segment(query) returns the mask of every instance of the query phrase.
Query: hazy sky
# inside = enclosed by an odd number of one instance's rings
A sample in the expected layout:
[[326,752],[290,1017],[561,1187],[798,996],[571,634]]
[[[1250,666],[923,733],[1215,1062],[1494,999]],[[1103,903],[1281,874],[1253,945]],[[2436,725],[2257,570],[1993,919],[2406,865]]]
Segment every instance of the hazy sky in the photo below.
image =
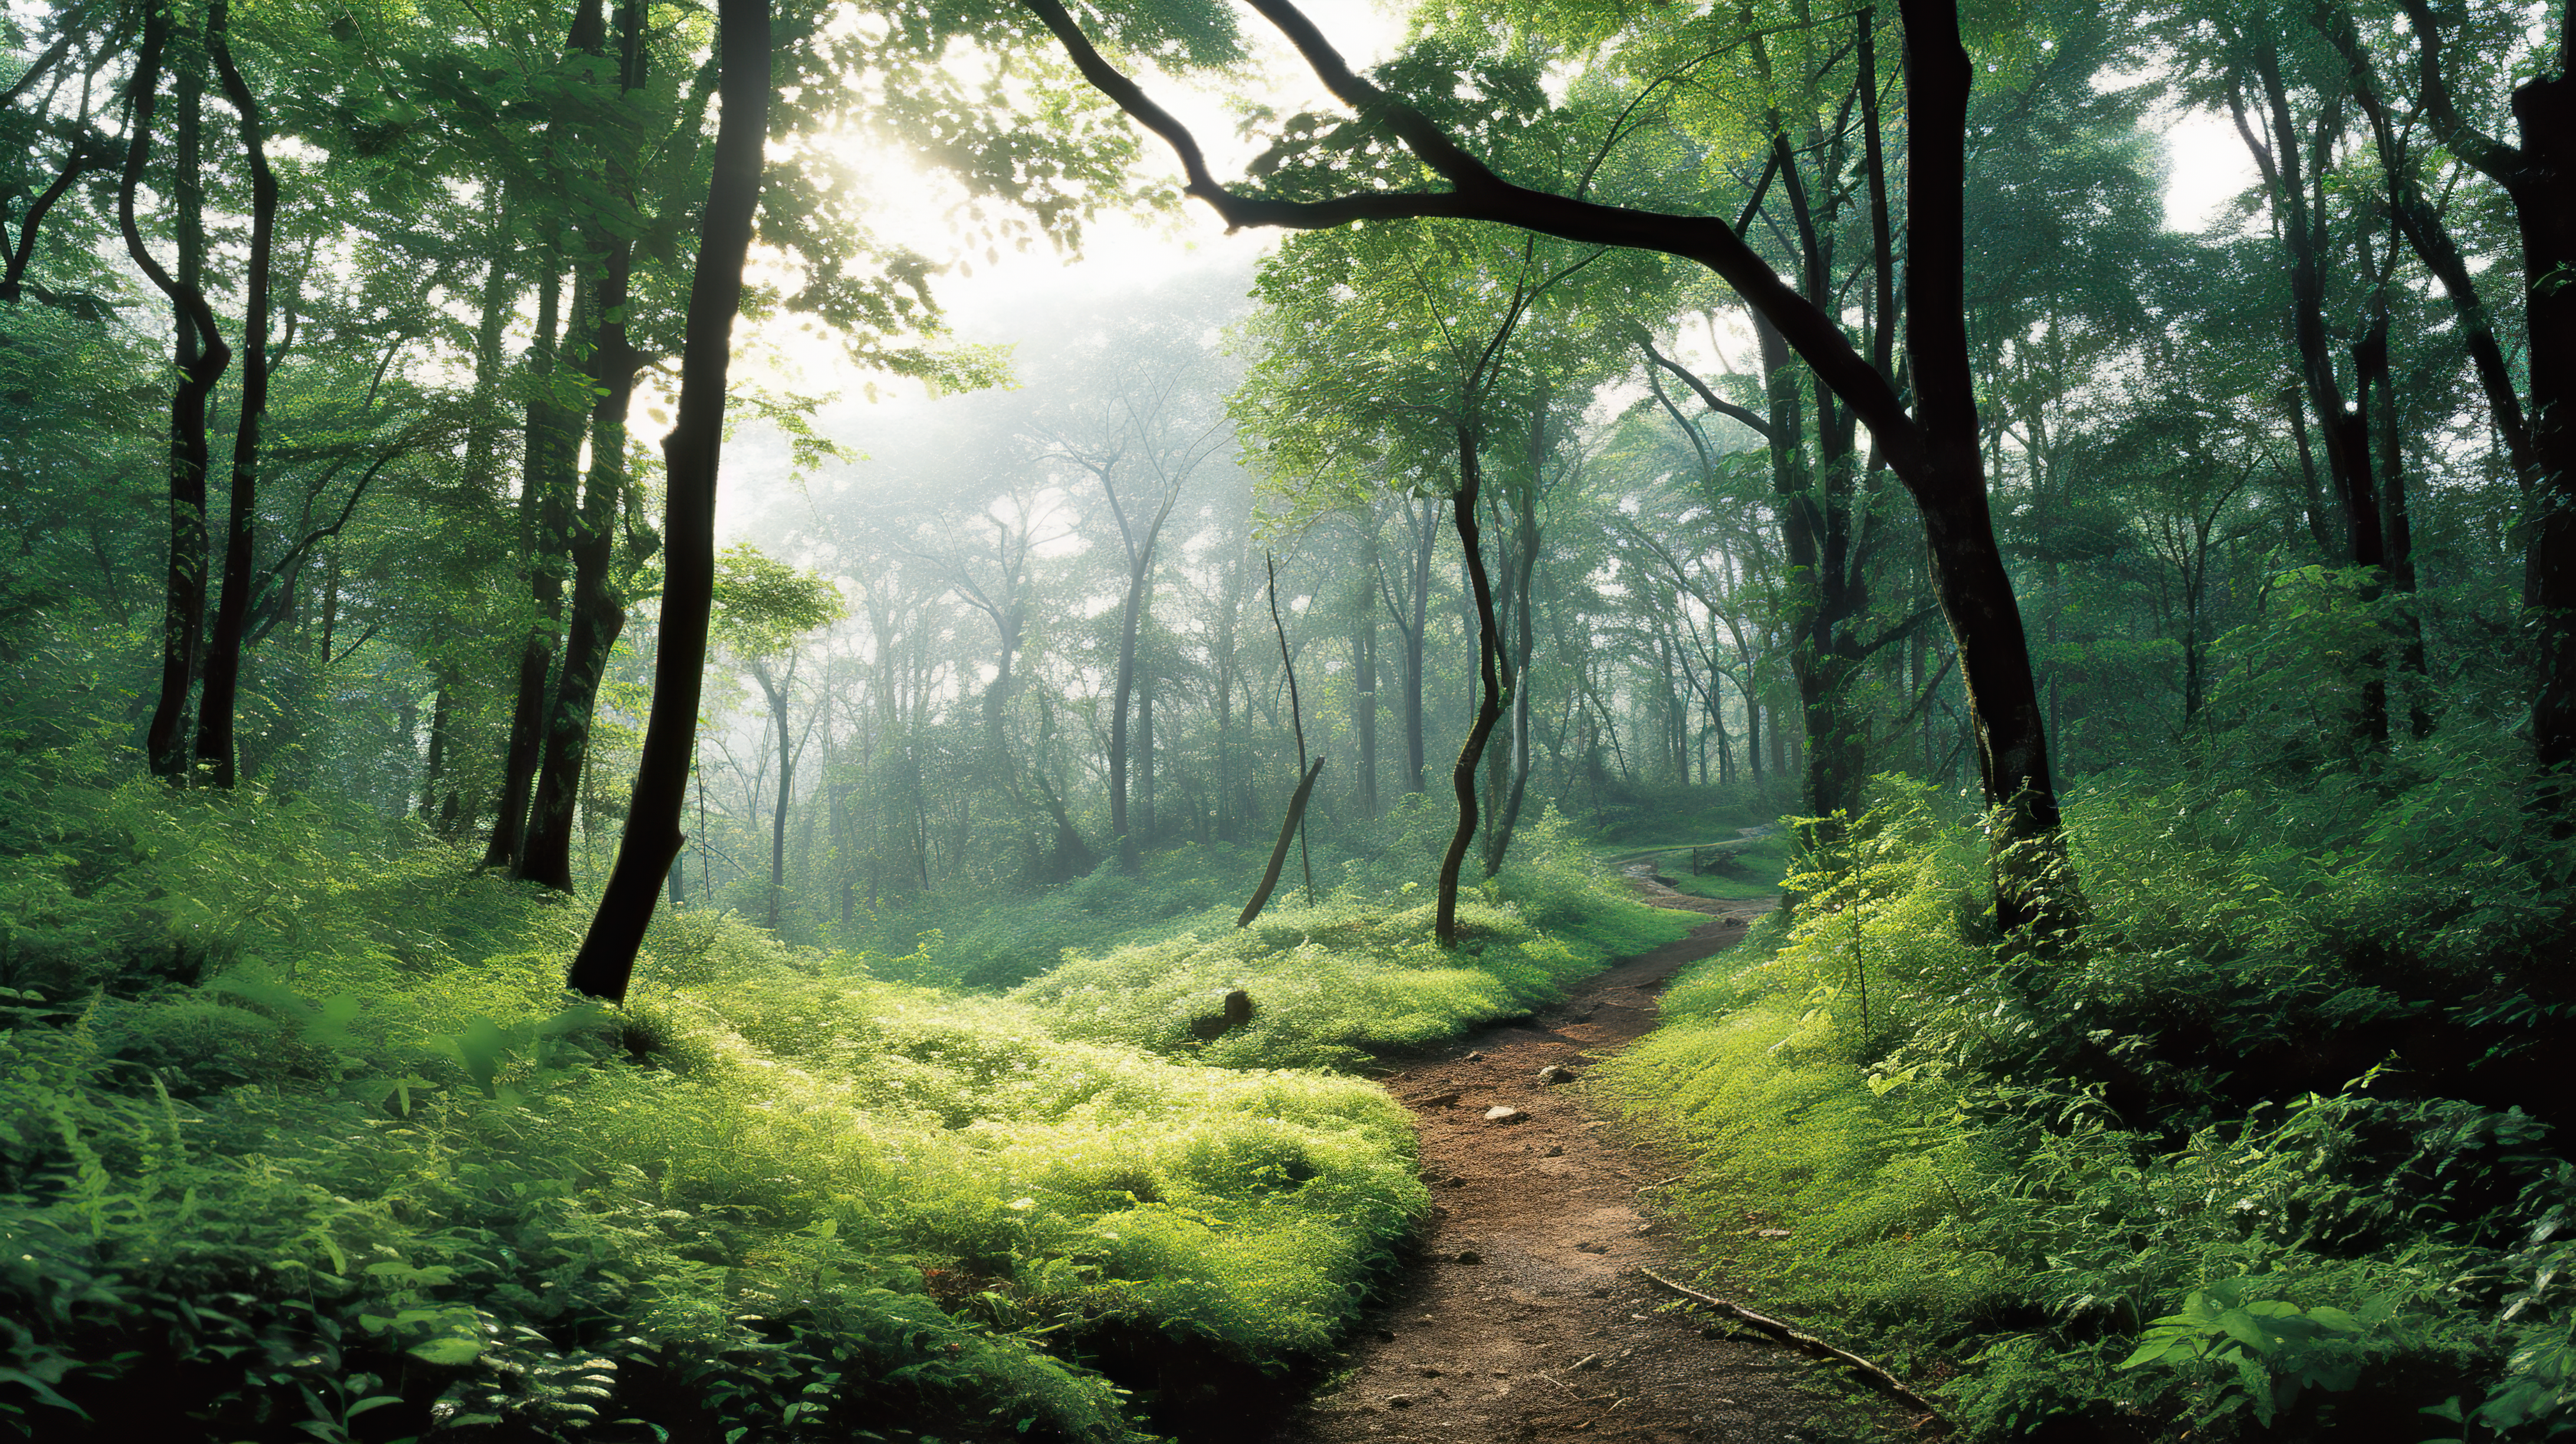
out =
[[[1229,236],[1205,205],[1188,201],[1179,212],[1149,218],[1103,217],[1087,231],[1081,258],[1070,261],[1042,245],[939,278],[935,289],[960,340],[995,343],[1021,342],[1072,299],[1127,293],[1146,304],[1157,284],[1189,273],[1222,272],[1248,278],[1255,260],[1278,244],[1280,232],[1252,231]],[[2166,224],[2174,229],[2199,229],[2252,181],[2252,167],[2226,119],[2196,112],[2164,117],[2159,127],[2172,159],[2166,193]],[[824,431],[865,452],[871,435],[923,423],[930,408],[912,382],[881,385],[877,402],[861,399],[862,377],[839,383],[831,349],[789,344],[807,392],[842,389],[848,394],[825,412]],[[786,472],[784,446],[748,425],[727,454],[723,531],[770,530],[754,518],[777,503]],[[1238,140],[1226,96],[1214,89],[1147,76],[1148,89],[1196,133],[1220,177],[1239,175],[1253,148]],[[1386,58],[1401,38],[1400,21],[1369,0],[1307,0],[1304,7],[1356,69]],[[1265,61],[1260,98],[1281,113],[1326,106],[1328,99],[1300,60],[1248,13],[1247,32]],[[927,253],[941,255],[953,248],[939,205],[917,201],[887,206],[874,222],[881,233],[909,240]],[[1178,168],[1158,139],[1145,137],[1145,164],[1178,182]],[[1714,366],[1705,334],[1681,338],[1683,360]],[[889,196],[919,196],[932,189],[899,173],[883,176]]]

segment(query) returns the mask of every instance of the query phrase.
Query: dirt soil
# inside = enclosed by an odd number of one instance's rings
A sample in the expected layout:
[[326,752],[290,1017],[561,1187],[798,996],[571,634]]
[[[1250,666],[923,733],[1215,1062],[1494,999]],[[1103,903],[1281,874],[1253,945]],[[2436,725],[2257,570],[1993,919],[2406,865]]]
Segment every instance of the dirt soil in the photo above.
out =
[[[1688,1284],[1695,1274],[1685,1243],[1645,1208],[1644,1194],[1683,1171],[1680,1163],[1621,1142],[1585,1081],[1595,1064],[1653,1027],[1661,989],[1681,967],[1736,942],[1772,902],[1703,900],[1639,878],[1649,902],[1710,915],[1690,937],[1617,964],[1581,984],[1564,1003],[1528,1019],[1496,1026],[1409,1061],[1381,1081],[1414,1112],[1434,1205],[1432,1225],[1402,1286],[1356,1333],[1338,1372],[1268,1435],[1277,1444],[1384,1444],[1388,1441],[1626,1441],[1631,1444],[1890,1438],[1912,1421],[1896,1411],[1859,1408],[1797,1383],[1824,1365],[1701,1312],[1666,1309],[1672,1298],[1636,1272],[1640,1265]],[[1549,1067],[1571,1071],[1573,1082],[1541,1081]],[[1263,1437],[1252,1420],[1240,1437]]]

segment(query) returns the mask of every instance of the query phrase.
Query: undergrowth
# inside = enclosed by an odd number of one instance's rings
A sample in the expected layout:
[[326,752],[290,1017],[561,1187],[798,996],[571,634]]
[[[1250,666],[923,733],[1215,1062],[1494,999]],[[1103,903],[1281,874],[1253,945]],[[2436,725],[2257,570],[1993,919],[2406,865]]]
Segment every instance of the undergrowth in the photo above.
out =
[[2052,947],[1998,946],[1987,911],[1982,837],[1975,825],[1903,779],[1881,779],[1876,808],[1792,883],[1798,909],[1686,974],[1665,997],[1665,1024],[1609,1069],[1634,1120],[1699,1162],[1669,1201],[1696,1228],[1711,1273],[1754,1288],[1931,1384],[1967,1438],[2537,1438],[2576,1427],[2576,1347],[2570,1343],[2576,1176],[2564,1148],[2563,1075],[2541,1050],[2566,1011],[2556,984],[2565,853],[2511,834],[2510,767],[2480,756],[2425,755],[2409,770],[2267,790],[2240,778],[2100,780],[2068,806],[2067,834],[2090,921]]
[[[1357,1311],[1426,1207],[1404,1114],[1375,1085],[1308,1069],[1537,1005],[1612,948],[1671,935],[1664,917],[1618,899],[1553,820],[1470,910],[1470,944],[1454,957],[1432,948],[1418,888],[1375,891],[1359,868],[1320,907],[1278,907],[1258,924],[1070,961],[1006,997],[910,983],[945,967],[936,934],[898,957],[788,947],[728,915],[682,912],[656,920],[627,1009],[611,1013],[559,991],[581,910],[487,876],[409,831],[287,798],[176,795],[134,784],[72,791],[89,821],[29,805],[11,816],[0,875],[0,1227],[12,1244],[0,1266],[0,1430],[24,1437],[404,1438],[479,1428],[489,1437],[562,1438],[617,1420],[667,1439],[878,1437],[1121,1439],[1238,1403],[1227,1386],[1319,1357]],[[1205,1043],[1186,1026],[1213,993],[1248,985],[1260,1000],[1253,1026]]]
[[[1613,886],[1552,810],[1522,832],[1502,872],[1478,895],[1461,901],[1459,948],[1445,951],[1433,941],[1431,889],[1411,880],[1377,892],[1360,869],[1318,906],[1274,904],[1247,928],[1223,924],[1094,956],[1070,953],[1056,968],[1013,991],[1010,997],[1041,1009],[1061,1035],[1169,1053],[1193,1052],[1210,1062],[1235,1067],[1321,1067],[1354,1064],[1373,1051],[1424,1045],[1502,1017],[1524,1014],[1561,998],[1570,984],[1614,957],[1642,952],[1688,932],[1693,918],[1645,905]],[[1247,992],[1256,1010],[1246,1026],[1203,1041],[1192,1028],[1220,1015],[1226,994]]]

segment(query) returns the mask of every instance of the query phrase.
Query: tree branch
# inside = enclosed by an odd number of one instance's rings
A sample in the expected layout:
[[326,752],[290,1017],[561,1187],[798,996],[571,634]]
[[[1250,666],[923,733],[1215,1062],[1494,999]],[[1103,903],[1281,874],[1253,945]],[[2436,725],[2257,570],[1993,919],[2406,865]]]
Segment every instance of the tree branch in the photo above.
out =
[[1337,99],[1386,128],[1454,188],[1446,193],[1363,192],[1319,201],[1292,201],[1240,195],[1214,179],[1191,132],[1099,54],[1057,0],[1020,0],[1054,33],[1087,81],[1172,147],[1189,180],[1183,191],[1209,205],[1232,228],[1326,229],[1362,220],[1445,218],[1484,220],[1590,245],[1661,252],[1704,265],[1774,324],[1785,340],[1871,431],[1896,474],[1911,488],[1932,477],[1924,435],[1891,386],[1852,345],[1835,319],[1791,289],[1725,220],[1599,204],[1530,189],[1503,180],[1413,108],[1357,76],[1291,0],[1247,0],[1291,41]]

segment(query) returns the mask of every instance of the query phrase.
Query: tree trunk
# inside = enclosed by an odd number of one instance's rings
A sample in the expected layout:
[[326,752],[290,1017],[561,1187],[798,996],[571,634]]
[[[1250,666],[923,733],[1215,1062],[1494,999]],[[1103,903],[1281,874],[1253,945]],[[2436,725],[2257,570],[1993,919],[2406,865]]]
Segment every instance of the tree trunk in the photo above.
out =
[[436,828],[438,795],[444,781],[449,752],[452,745],[451,731],[452,677],[442,668],[433,666],[434,694],[427,745],[423,765],[418,814],[423,824]]
[[1433,551],[1437,538],[1438,500],[1425,500],[1418,518],[1411,502],[1407,502],[1407,517],[1412,526],[1414,545],[1410,571],[1411,589],[1408,624],[1403,626],[1405,682],[1404,719],[1407,756],[1407,792],[1419,794],[1427,790],[1424,705],[1425,696],[1424,675],[1429,583]]
[[1246,927],[1256,920],[1274,891],[1282,873],[1289,846],[1299,833],[1313,787],[1324,765],[1325,758],[1317,757],[1306,769],[1299,785],[1294,791],[1263,876],[1253,895],[1239,914],[1236,927]]
[[2562,835],[2576,828],[2576,288],[2568,279],[2576,270],[2576,57],[2562,48],[2559,75],[2537,77],[2514,90],[2512,107],[2520,127],[2523,167],[2513,194],[2523,250],[2534,482],[2530,494],[2528,591],[2537,658],[2532,718],[2539,781],[2535,799]]
[[693,750],[715,575],[714,515],[730,342],[759,195],[770,91],[770,0],[719,0],[719,36],[721,116],[688,309],[677,424],[664,444],[667,474],[666,565],[653,703],[618,856],[587,935],[567,977],[570,988],[621,1003],[664,879],[686,838],[679,828]]
[[535,776],[540,761],[548,693],[563,608],[565,546],[569,507],[562,493],[569,480],[559,471],[570,450],[553,396],[561,291],[560,266],[550,258],[540,282],[536,336],[530,359],[531,389],[527,403],[519,521],[532,612],[517,669],[511,725],[503,753],[498,806],[481,865],[491,869],[515,869],[524,843]]
[[1134,823],[1141,844],[1151,847],[1157,836],[1154,741],[1155,678],[1150,659],[1138,678]]
[[1511,723],[1509,783],[1489,832],[1483,867],[1488,878],[1499,872],[1514,836],[1532,768],[1530,690],[1526,683],[1534,650],[1533,581],[1539,546],[1536,491],[1542,440],[1533,443],[1530,484],[1515,494],[1519,555],[1512,574],[1513,633],[1510,676],[1517,674],[1524,685],[1509,686]]
[[[2237,120],[2279,212],[2281,230],[2291,261],[2292,328],[2308,403],[2316,412],[2325,442],[2327,470],[2341,504],[2352,565],[2365,571],[2362,601],[2375,601],[2386,558],[2378,495],[2371,476],[2368,418],[2361,409],[2347,405],[2336,376],[2324,321],[2327,236],[2321,207],[2310,200],[2299,132],[2291,114],[2277,52],[2267,38],[2249,59],[2262,88],[2273,134],[2273,146],[2260,145],[2240,110]],[[2366,751],[2384,751],[2389,739],[2383,652],[2376,647],[2364,655],[2355,739]],[[2322,123],[2313,179],[2321,185],[2329,151]]]
[[1958,31],[1956,8],[1946,0],[1905,0],[1906,78],[1913,143],[1909,153],[1906,347],[1926,452],[1922,481],[1910,484],[1924,523],[1933,590],[1956,641],[1963,688],[1970,701],[1985,800],[1994,818],[1990,830],[1997,926],[2007,936],[2032,927],[2045,931],[2070,923],[2081,905],[2064,865],[2062,822],[2022,618],[1993,528],[1978,438],[1964,299],[1965,132],[1972,68]]
[[258,470],[269,385],[268,333],[270,310],[270,278],[279,187],[265,152],[264,125],[256,99],[232,58],[227,36],[229,0],[213,0],[206,15],[206,42],[226,94],[236,110],[251,175],[252,216],[246,269],[241,382],[233,453],[221,589],[208,648],[199,705],[196,762],[206,784],[229,790],[236,781],[235,715],[254,567]]
[[1367,563],[1358,583],[1351,624],[1354,690],[1353,713],[1357,761],[1357,791],[1363,818],[1374,822],[1380,810],[1377,786],[1377,653],[1378,631],[1374,618],[1379,558],[1374,520],[1367,538]]
[[1457,893],[1460,873],[1478,822],[1477,777],[1485,746],[1504,713],[1513,684],[1511,663],[1501,644],[1492,592],[1481,553],[1480,529],[1476,514],[1482,474],[1473,429],[1461,424],[1457,433],[1462,485],[1451,506],[1453,524],[1463,550],[1478,630],[1478,698],[1473,722],[1451,774],[1459,814],[1438,875],[1434,935],[1444,949],[1458,944]]
[[[591,465],[568,549],[572,575],[570,623],[543,731],[541,764],[534,790],[534,809],[515,875],[567,894],[572,891],[570,855],[597,694],[627,613],[612,571],[628,483],[626,469],[627,415],[642,358],[630,344],[625,318],[633,248],[608,221],[594,218],[592,252],[604,263],[588,315],[595,326],[585,370],[596,394],[590,417]],[[631,0],[618,8],[620,93],[642,86],[644,55],[640,5]],[[632,182],[612,158],[613,177],[620,198],[631,196]]]
[[170,26],[167,10],[153,6],[146,14],[132,85],[131,138],[119,192],[119,222],[130,257],[172,304],[175,317],[174,363],[181,377],[173,392],[168,449],[168,561],[165,576],[161,683],[145,744],[152,774],[180,786],[188,777],[188,699],[200,660],[207,573],[206,475],[210,464],[207,399],[231,357],[200,287],[204,249],[198,113],[204,85],[192,66],[181,66],[177,79],[179,155],[174,189],[178,205],[178,275],[165,270],[146,248],[135,215],[135,197],[149,162],[152,124]]
[[772,809],[772,853],[765,925],[774,932],[780,925],[783,909],[786,822],[792,789],[794,761],[789,718],[796,655],[791,651],[784,674],[773,681],[765,665],[755,664],[752,671],[770,706],[775,732],[779,773]]

